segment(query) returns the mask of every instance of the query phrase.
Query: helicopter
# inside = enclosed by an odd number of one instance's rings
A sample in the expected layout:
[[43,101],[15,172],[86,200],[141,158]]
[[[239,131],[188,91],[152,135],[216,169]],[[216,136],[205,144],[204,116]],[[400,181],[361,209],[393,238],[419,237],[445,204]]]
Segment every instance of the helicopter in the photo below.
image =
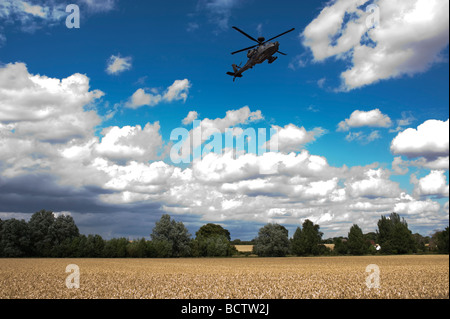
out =
[[263,36],[256,39],[235,26],[231,27],[253,41],[257,42],[258,44],[252,46],[241,50],[236,51],[231,53],[232,55],[248,50],[247,56],[249,60],[247,62],[243,67],[238,66],[235,64],[232,65],[234,72],[227,72],[227,74],[234,77],[233,80],[234,82],[237,77],[242,78],[242,73],[249,69],[252,69],[256,64],[260,64],[267,60],[270,65],[279,57],[272,56],[277,53],[283,55],[287,55],[279,50],[279,42],[269,42],[286,34],[295,30],[295,28],[293,28],[272,38],[266,41]]

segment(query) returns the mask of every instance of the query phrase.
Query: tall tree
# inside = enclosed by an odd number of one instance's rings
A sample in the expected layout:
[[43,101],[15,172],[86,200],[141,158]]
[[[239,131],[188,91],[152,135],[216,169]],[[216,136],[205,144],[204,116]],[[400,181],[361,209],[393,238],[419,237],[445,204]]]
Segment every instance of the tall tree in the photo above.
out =
[[348,240],[344,238],[338,237],[334,239],[334,244],[335,244],[333,252],[338,255],[346,255],[349,253],[348,244]]
[[231,239],[229,231],[225,229],[220,225],[209,223],[205,225],[204,225],[196,232],[196,236],[197,238],[201,237],[206,238],[214,236],[225,236],[228,241],[232,240]]
[[71,247],[72,240],[80,235],[79,230],[75,223],[73,219],[70,215],[60,215],[55,218],[53,224],[49,228],[49,233],[52,237],[52,243],[53,247],[51,250],[51,256],[56,257],[71,257]]
[[96,258],[103,257],[104,255],[105,242],[101,236],[97,234],[95,235],[89,234],[88,236],[82,235],[80,236],[81,240],[79,244],[80,255],[83,257],[90,258]]
[[3,257],[3,253],[2,238],[2,234],[3,222],[1,218],[0,219],[0,258]]
[[323,233],[319,231],[321,226],[315,224],[311,221],[307,219],[304,222],[301,230],[297,229],[296,234],[298,231],[298,235],[293,238],[293,247],[295,247],[295,254],[299,256],[314,255],[318,255],[324,250],[324,246],[321,243]]
[[128,243],[127,248],[127,252],[129,257],[136,258],[143,258],[148,257],[148,252],[147,254],[148,248],[147,243],[144,237],[139,240],[136,240]]
[[55,218],[53,212],[44,210],[34,213],[29,220],[28,225],[30,230],[30,234],[31,240],[33,244],[33,251],[35,256],[42,257],[46,257],[50,256],[54,247],[54,241],[55,237],[53,223],[54,225]]
[[235,248],[231,245],[230,240],[230,232],[219,225],[210,223],[202,226],[196,233],[196,237],[192,244],[192,252],[193,256],[200,257],[220,257],[231,256],[235,252]]
[[348,236],[348,240],[347,242],[349,253],[353,255],[362,255],[368,253],[368,251],[370,244],[368,244],[361,229],[358,225],[354,224],[350,229]]
[[186,228],[182,222],[177,222],[171,219],[170,215],[164,214],[158,222],[157,221],[151,235],[152,241],[158,242],[162,242],[163,246],[167,247],[172,246],[168,257],[184,257],[190,255],[190,246],[191,236]]
[[381,216],[381,218],[378,222],[377,239],[378,243],[381,247],[381,252],[388,254],[403,254],[416,252],[417,249],[415,241],[411,231],[408,229],[408,225],[405,220],[406,219],[400,217],[397,213],[391,213],[389,217]]
[[301,227],[297,227],[297,228],[291,241],[291,252],[295,255],[299,256],[302,255],[302,248],[300,243],[301,243],[302,230]]
[[31,255],[32,248],[29,233],[29,228],[27,223],[23,220],[18,220],[13,218],[2,222],[2,226],[0,232],[0,237],[1,239],[0,244],[2,253],[4,257],[26,257]]
[[123,237],[119,238],[113,238],[105,242],[104,252],[104,256],[108,258],[124,258],[128,256],[127,254],[128,254],[127,248],[128,244],[129,243],[127,239]]
[[278,224],[267,224],[258,231],[258,236],[255,240],[254,251],[257,255],[265,257],[282,257],[287,255],[289,251],[289,246],[288,231],[285,227]]
[[449,254],[449,227],[447,226],[444,231],[438,232],[436,234],[436,244],[438,252],[444,254]]
[[49,232],[53,237],[53,242],[56,246],[60,244],[67,239],[70,240],[80,235],[79,230],[74,221],[71,215],[60,215],[56,218],[55,218],[53,223],[50,227]]
[[52,211],[42,210],[32,215],[28,224],[30,232],[30,235],[33,246],[33,255],[41,257],[68,257],[66,251],[70,249],[72,239],[79,236],[79,231],[73,219],[70,215],[59,215],[57,218]]
[[429,244],[430,237],[426,236],[425,237],[418,233],[414,233],[413,236],[417,249],[418,252],[425,252],[427,249],[426,244]]

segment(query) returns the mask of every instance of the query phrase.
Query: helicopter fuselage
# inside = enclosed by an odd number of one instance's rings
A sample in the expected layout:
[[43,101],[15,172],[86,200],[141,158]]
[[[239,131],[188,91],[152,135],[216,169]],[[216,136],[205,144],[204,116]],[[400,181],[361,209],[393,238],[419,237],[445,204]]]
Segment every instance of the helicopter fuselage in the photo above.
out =
[[[267,60],[271,57],[278,51],[279,47],[279,42],[276,42],[272,43],[267,43],[258,47],[257,49],[253,49],[256,51],[253,55],[249,57],[251,59],[247,62],[252,62],[255,64],[260,64]],[[252,51],[251,49],[250,52]]]
[[255,49],[249,50],[247,55],[249,59],[245,65],[236,72],[237,77],[247,70],[253,68],[256,64],[260,64],[268,60],[270,61],[273,57],[272,56],[278,51],[279,47],[279,42],[267,43],[262,45]]

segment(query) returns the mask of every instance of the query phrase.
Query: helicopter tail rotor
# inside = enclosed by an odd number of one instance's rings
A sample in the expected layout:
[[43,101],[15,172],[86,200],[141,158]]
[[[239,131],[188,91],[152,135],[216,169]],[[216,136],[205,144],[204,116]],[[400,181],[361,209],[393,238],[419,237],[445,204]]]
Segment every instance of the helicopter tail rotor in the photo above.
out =
[[227,76],[228,75],[235,77],[233,79],[234,82],[237,77],[239,78],[242,78],[243,76],[242,74],[238,74],[231,72],[227,72]]
[[239,72],[240,67],[241,69],[240,65],[238,66],[235,64],[232,65],[233,69],[234,72],[227,72],[227,74],[234,77],[233,81],[235,81],[236,77],[242,78],[242,74],[240,73]]

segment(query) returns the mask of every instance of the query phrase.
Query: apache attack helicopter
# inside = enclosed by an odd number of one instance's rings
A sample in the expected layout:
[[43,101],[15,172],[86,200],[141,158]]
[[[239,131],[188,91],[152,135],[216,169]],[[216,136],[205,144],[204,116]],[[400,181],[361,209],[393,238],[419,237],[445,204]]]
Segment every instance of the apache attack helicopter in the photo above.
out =
[[233,28],[258,44],[244,49],[233,52],[232,55],[248,50],[247,56],[249,60],[247,62],[243,67],[238,66],[235,64],[232,65],[234,72],[227,72],[227,74],[234,77],[232,81],[235,81],[236,77],[242,78],[242,73],[249,69],[253,68],[256,64],[260,64],[267,60],[269,64],[273,63],[278,57],[272,56],[276,53],[279,53],[283,55],[287,55],[284,53],[279,51],[279,42],[269,42],[286,34],[295,30],[295,27],[283,33],[268,40],[263,37],[256,39],[246,33],[238,28],[234,26]]

